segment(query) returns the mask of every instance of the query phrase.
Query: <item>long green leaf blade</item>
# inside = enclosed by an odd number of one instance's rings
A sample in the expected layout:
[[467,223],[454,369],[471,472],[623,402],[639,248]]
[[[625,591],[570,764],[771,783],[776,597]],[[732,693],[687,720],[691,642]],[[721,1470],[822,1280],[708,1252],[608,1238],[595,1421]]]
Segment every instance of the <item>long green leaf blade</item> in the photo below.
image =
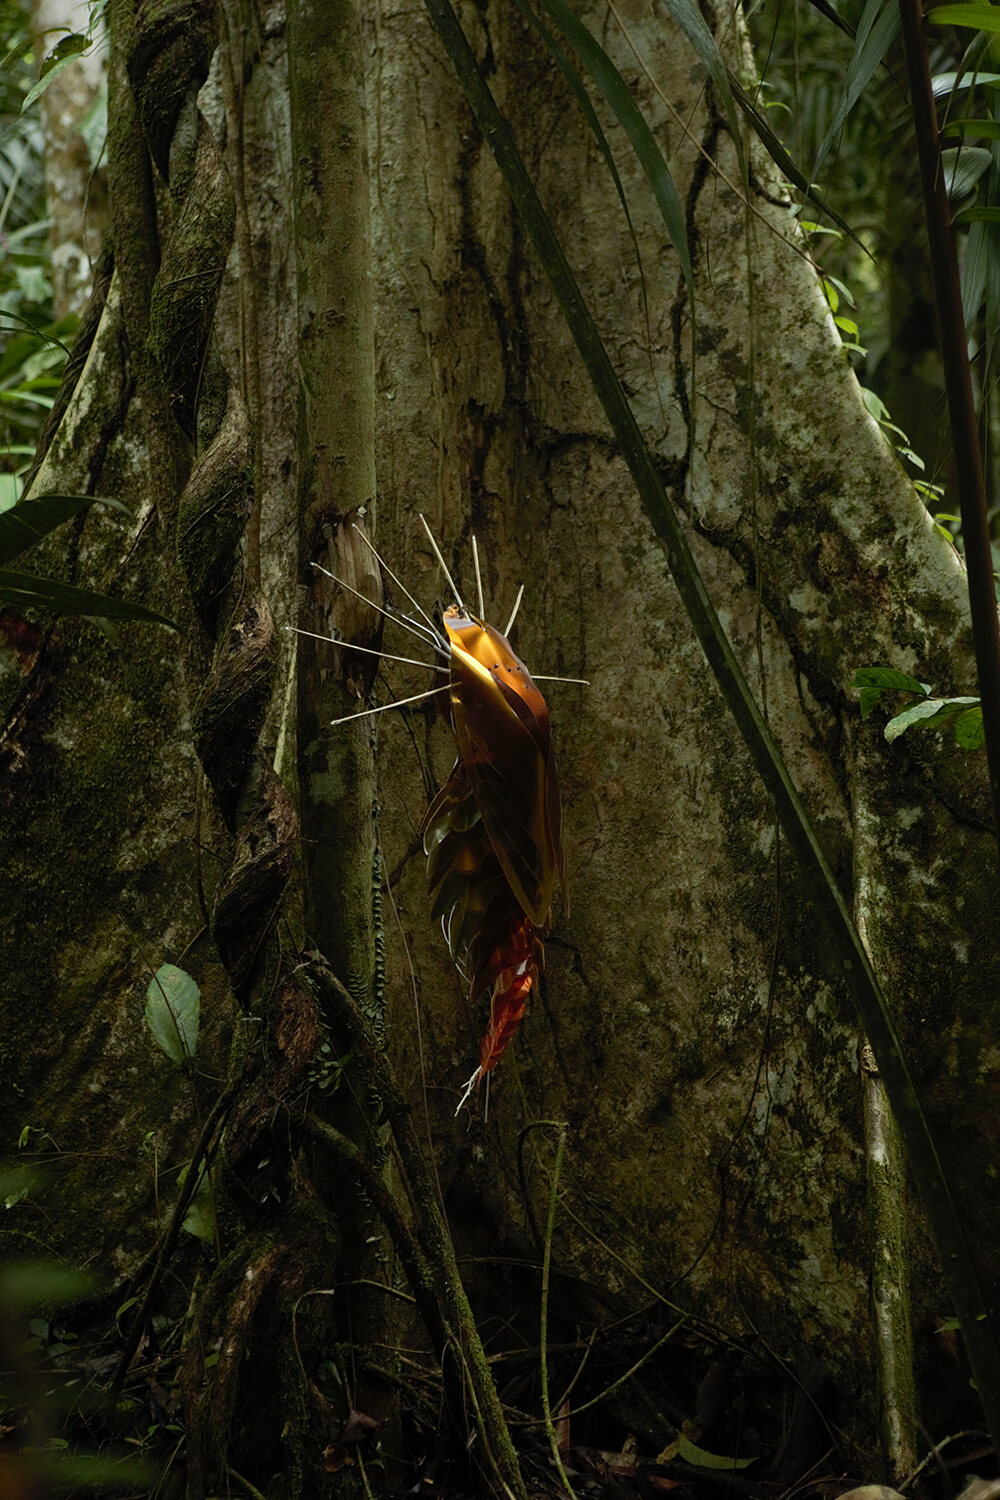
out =
[[746,177],[746,170],[742,136],[739,126],[739,118],[727,68],[714,37],[700,10],[692,0],[662,0],[673,20],[681,29],[706,68],[725,109],[738,156],[742,178]]
[[545,7],[601,91],[626,133],[653,191],[670,239],[678,256],[684,277],[693,301],[693,276],[684,210],[666,162],[649,126],[617,68],[605,51],[564,0],[542,0]]
[[111,505],[127,515],[127,508],[118,501],[98,497],[50,493],[18,501],[15,505],[0,513],[0,565],[10,562],[53,530],[96,503]]
[[974,28],[979,31],[1000,32],[1000,8],[991,5],[959,4],[948,4],[936,7],[927,13],[925,19],[937,25],[950,25]]
[[814,179],[818,177],[821,166],[833,142],[837,137],[849,114],[898,34],[901,26],[897,0],[867,0],[857,34],[845,81],[844,91],[829,128],[820,146],[812,174]]
[[639,492],[699,641],[764,785],[772,796],[784,833],[796,856],[814,904],[830,930],[842,978],[852,993],[902,1135],[960,1322],[984,1410],[995,1436],[1000,1430],[996,1408],[1000,1389],[1000,1355],[965,1235],[886,1000],[810,820],[719,621],[646,443],[551,223],[464,34],[449,0],[424,0],[475,117],[505,179],[515,205],[531,237]]
[[140,604],[86,590],[54,580],[0,568],[0,606],[43,608],[62,614],[110,619],[151,621],[178,630],[174,621]]
[[730,74],[730,81],[734,97],[770,156],[784,176],[809,200],[857,244],[862,251],[871,258],[871,253],[848,223],[823,197],[797,166],[765,119],[759,112],[734,75]]
[[600,149],[609,173],[615,186],[638,258],[638,245],[624,188],[606,136],[590,98],[577,73],[570,63],[563,48],[526,0],[516,0],[519,9],[541,37],[557,64],[567,84],[581,108]]

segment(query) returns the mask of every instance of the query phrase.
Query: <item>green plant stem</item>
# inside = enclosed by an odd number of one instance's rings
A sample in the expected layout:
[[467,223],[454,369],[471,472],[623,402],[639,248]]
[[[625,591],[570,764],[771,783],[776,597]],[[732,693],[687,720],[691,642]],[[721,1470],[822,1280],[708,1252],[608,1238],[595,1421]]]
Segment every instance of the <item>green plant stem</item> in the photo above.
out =
[[979,430],[972,389],[957,253],[940,153],[940,142],[920,0],[899,0],[910,92],[911,108],[919,158],[939,332],[948,404],[967,573],[969,597],[996,836],[1000,840],[1000,637]]
[[900,1129],[963,1334],[984,1415],[1000,1452],[1000,1355],[964,1231],[885,998],[804,807],[720,623],[636,419],[556,235],[449,0],[426,0],[427,8],[449,54],[457,76],[550,281],[629,469],[700,643],[764,786],[773,798],[782,829],[798,861],[811,899],[829,928],[841,976],[852,994]]
[[202,1159],[208,1161],[213,1138],[222,1123],[237,1092],[236,1085],[230,1085],[218,1098],[203,1125],[189,1163],[188,1169],[140,1307],[129,1329],[111,1386],[113,1393],[121,1389],[149,1318],[153,1300],[174,1250],[201,1174],[199,1170]]
[[542,1409],[545,1428],[555,1466],[561,1482],[572,1499],[576,1500],[575,1493],[564,1469],[557,1435],[552,1417],[549,1390],[547,1354],[547,1334],[551,1255],[558,1196],[558,1184],[565,1155],[566,1125],[560,1125],[556,1157],[553,1170],[543,1254],[540,1306],[540,1346],[539,1353]]
[[[411,1113],[401,1097],[386,1054],[373,1043],[370,1028],[358,1004],[318,955],[314,955],[309,974],[320,991],[324,1005],[350,1035],[369,1085],[381,1103],[391,1127],[399,1158],[400,1176],[413,1208],[413,1237],[421,1253],[413,1292],[421,1296],[419,1265],[425,1265],[433,1287],[434,1311],[428,1305],[432,1337],[440,1330],[444,1363],[447,1349],[458,1362],[475,1415],[485,1457],[508,1500],[526,1500],[527,1493],[501,1403],[461,1277],[449,1231],[431,1174],[413,1127]],[[367,1184],[380,1213],[385,1207],[390,1235],[405,1227],[400,1212],[376,1194],[374,1182]],[[337,1147],[343,1155],[347,1149],[338,1141]]]

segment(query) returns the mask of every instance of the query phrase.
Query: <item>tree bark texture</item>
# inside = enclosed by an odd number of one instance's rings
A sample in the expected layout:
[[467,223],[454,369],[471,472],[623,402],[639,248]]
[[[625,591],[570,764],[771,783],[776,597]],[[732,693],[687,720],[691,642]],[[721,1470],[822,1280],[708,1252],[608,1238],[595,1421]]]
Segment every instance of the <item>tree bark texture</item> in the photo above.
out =
[[[328,1173],[299,1129],[324,1037],[344,1044],[298,956],[318,946],[385,1046],[432,1143],[455,1241],[478,1295],[488,1300],[513,1257],[534,1300],[556,1138],[538,1123],[566,1122],[551,1298],[609,1319],[658,1297],[788,1357],[806,1339],[833,1369],[864,1430],[875,1431],[858,1024],[831,973],[819,931],[560,318],[422,9],[369,7],[119,0],[114,10],[109,162],[115,265],[93,340],[33,490],[92,490],[130,503],[129,525],[97,514],[49,546],[74,578],[139,596],[180,621],[181,640],[133,625],[114,649],[85,624],[44,622],[34,654],[5,675],[8,1055],[17,1085],[0,1104],[7,1142],[28,1122],[50,1133],[49,1206],[23,1204],[5,1234],[15,1248],[36,1241],[127,1281],[157,1235],[144,1139],[175,1173],[197,1133],[189,1093],[141,1026],[148,971],[169,958],[199,979],[206,1033],[194,1086],[207,1107],[225,1075],[236,1088],[219,1156],[228,1186],[222,1264],[206,1265],[184,1372],[196,1493],[210,1493],[232,1434],[240,1473],[282,1474],[283,1494],[326,1493],[321,1456],[338,1423],[302,1373],[302,1339],[316,1357],[341,1336],[328,1299],[301,1300],[336,1281],[355,1188]],[[757,158],[745,200],[733,146],[695,59],[663,13],[630,1],[619,13],[586,12],[656,125],[686,208],[697,272],[697,327],[692,329],[678,265],[615,123],[605,122],[631,202],[638,261],[601,157],[534,34],[511,7],[464,8],[464,24],[605,332],[732,641],[759,693],[846,893],[863,871],[868,944],[898,1015],[990,1282],[997,1276],[995,1050],[988,1017],[999,952],[984,776],[978,763],[931,736],[885,745],[876,723],[862,725],[850,683],[857,666],[891,663],[949,692],[974,691],[961,563],[934,529],[864,406],[774,174]],[[469,1005],[428,910],[419,823],[454,754],[437,701],[366,723],[326,729],[373,680],[360,658],[292,638],[293,623],[376,647],[380,626],[309,564],[319,562],[375,599],[382,582],[346,522],[356,519],[425,608],[448,602],[417,514],[425,513],[468,599],[473,533],[483,556],[488,618],[501,629],[523,581],[514,645],[531,669],[589,679],[589,687],[548,685],[563,794],[571,905],[555,922],[541,989],[485,1097],[451,1118],[487,1017]],[[239,1359],[263,1337],[283,1351],[277,1411],[246,1389]],[[932,1315],[948,1312],[923,1247],[914,1294],[923,1358],[933,1360]],[[427,673],[387,665],[379,701],[427,688]],[[375,1171],[386,1165],[368,1100],[350,1117]],[[198,1351],[225,1332],[235,1352],[206,1373]],[[721,12],[716,25],[734,67],[749,66]],[[387,624],[385,647],[412,656],[414,642]]]

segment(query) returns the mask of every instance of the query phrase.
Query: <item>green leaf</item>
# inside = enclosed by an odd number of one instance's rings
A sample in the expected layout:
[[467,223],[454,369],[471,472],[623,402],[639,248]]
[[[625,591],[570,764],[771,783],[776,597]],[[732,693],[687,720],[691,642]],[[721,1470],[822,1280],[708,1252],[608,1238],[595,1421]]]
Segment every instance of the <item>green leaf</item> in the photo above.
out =
[[[957,225],[979,223],[1000,223],[1000,207],[988,205],[974,205],[960,211],[954,216],[953,223]],[[968,312],[966,316],[968,321]]]
[[848,115],[897,36],[900,25],[899,7],[895,0],[867,0],[857,31],[853,53],[849,63],[842,96],[828,130],[820,146],[812,173],[814,179],[818,177],[821,166],[832,144],[841,130]]
[[990,88],[1000,87],[1000,73],[990,72],[969,72],[961,74],[952,71],[936,74],[932,80],[932,87],[935,98],[980,85]]
[[930,691],[930,685],[919,681],[905,673],[893,668],[876,666],[877,667],[860,668],[855,671],[854,685],[860,687],[875,686],[913,692],[926,696]]
[[933,24],[969,27],[982,31],[1000,32],[1000,8],[987,4],[982,5],[968,4],[948,4],[936,7],[927,13],[925,19]]
[[200,1005],[200,990],[190,975],[175,965],[165,963],[158,970],[147,990],[145,1018],[155,1040],[169,1059],[178,1064],[195,1055],[199,1031]]
[[852,308],[856,308],[856,300],[850,289],[843,281],[832,275],[825,273],[824,280],[833,284],[838,290],[842,298]]
[[179,630],[175,622],[144,606],[124,600],[81,589],[58,581],[0,568],[0,607],[9,605],[22,610],[29,607],[48,609],[63,614],[113,619],[147,620]]
[[873,259],[869,249],[841,215],[819,193],[799,169],[765,119],[759,112],[734,75],[731,71],[729,77],[733,95],[758,137],[781,172],[806,198],[814,204],[846,234],[853,240],[869,259]]
[[902,672],[888,667],[857,668],[852,684],[860,689],[859,699],[862,719],[867,721],[882,694],[886,690],[911,692],[925,696],[930,690],[929,684],[922,683]]
[[704,1468],[720,1471],[732,1471],[746,1468],[756,1460],[752,1457],[740,1459],[713,1454],[697,1446],[681,1433],[677,1437],[678,1455],[688,1463]]
[[988,139],[1000,140],[1000,122],[974,118],[959,118],[948,122],[942,129],[942,135],[949,137],[954,136],[970,136]]
[[915,726],[926,727],[934,723],[940,724],[960,713],[963,709],[972,705],[978,705],[980,701],[976,696],[946,699],[926,699],[911,706],[893,718],[886,724],[884,732],[887,741],[892,742],[907,729]]
[[960,198],[968,194],[992,163],[992,152],[986,147],[964,146],[949,148],[940,153],[946,190],[950,196]]
[[981,750],[985,744],[985,734],[981,704],[968,708],[960,713],[955,723],[954,734],[956,743],[965,750]]
[[[206,1243],[211,1243],[214,1239],[214,1220],[211,1185],[206,1165],[203,1161],[200,1167],[198,1181],[188,1205],[182,1227],[188,1233]],[[187,1176],[187,1169],[179,1175],[178,1182],[182,1186]]]
[[[5,512],[13,508],[19,501],[23,488],[23,482],[20,476],[12,473],[0,473],[0,517]],[[5,452],[10,453],[9,447]]]
[[543,0],[544,5],[601,91],[626,133],[653,191],[669,236],[676,252],[689,290],[693,289],[693,274],[687,237],[686,216],[667,164],[649,126],[617,68],[585,25],[563,0]]
[[78,57],[87,50],[90,44],[86,35],[75,33],[63,38],[50,52],[43,61],[39,79],[26,94],[21,107],[22,114],[30,108],[56,78]]
[[52,531],[94,504],[106,504],[127,515],[127,508],[119,501],[100,497],[49,493],[26,499],[0,513],[0,564],[7,564]]
[[742,177],[746,176],[742,134],[738,127],[738,115],[727,69],[715,39],[697,4],[692,0],[663,0],[671,17],[684,33],[692,47],[706,68],[726,111],[731,135],[736,148]]

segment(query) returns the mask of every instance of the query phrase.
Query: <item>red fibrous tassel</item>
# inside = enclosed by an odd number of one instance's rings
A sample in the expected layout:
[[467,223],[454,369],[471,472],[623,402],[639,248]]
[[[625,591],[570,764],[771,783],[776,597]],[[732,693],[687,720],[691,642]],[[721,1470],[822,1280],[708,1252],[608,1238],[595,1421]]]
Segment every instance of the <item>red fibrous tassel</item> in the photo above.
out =
[[443,615],[450,649],[450,704],[458,758],[449,778],[427,810],[423,831],[433,915],[440,918],[450,952],[469,984],[470,1001],[490,993],[490,1017],[470,1089],[495,1067],[521,1022],[530,992],[544,966],[544,947],[557,880],[565,888],[565,869],[560,840],[560,801],[547,706],[530,674],[499,632],[453,605]]

